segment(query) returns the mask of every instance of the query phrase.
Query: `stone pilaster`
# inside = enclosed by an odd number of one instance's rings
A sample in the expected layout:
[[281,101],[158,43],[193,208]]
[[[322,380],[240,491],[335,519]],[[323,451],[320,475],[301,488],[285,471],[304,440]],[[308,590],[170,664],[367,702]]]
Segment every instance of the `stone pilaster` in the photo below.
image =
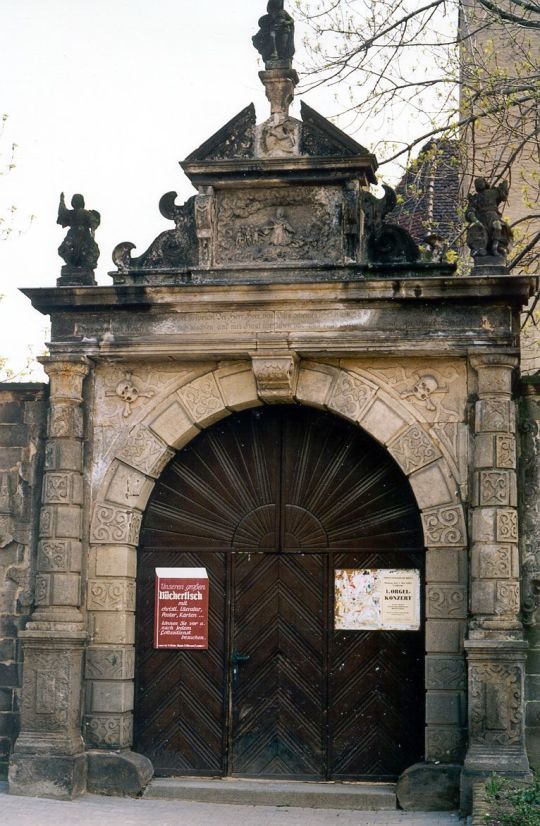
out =
[[514,357],[490,354],[474,357],[471,362],[478,375],[478,397],[476,401],[471,526],[471,593],[469,637],[465,644],[468,658],[469,710],[469,746],[462,779],[462,804],[467,807],[472,780],[496,772],[525,776],[529,771],[524,734],[524,677],[526,649],[520,617],[517,502],[516,483],[516,411],[512,396],[512,376],[517,363]]
[[43,361],[50,380],[50,396],[36,581],[36,608],[27,629],[20,633],[24,655],[21,713],[21,730],[10,765],[10,793],[71,798],[85,789],[86,761],[81,733],[81,693],[83,649],[86,638],[81,610],[81,592],[83,493],[83,382],[90,368],[86,358],[62,359],[51,358]]

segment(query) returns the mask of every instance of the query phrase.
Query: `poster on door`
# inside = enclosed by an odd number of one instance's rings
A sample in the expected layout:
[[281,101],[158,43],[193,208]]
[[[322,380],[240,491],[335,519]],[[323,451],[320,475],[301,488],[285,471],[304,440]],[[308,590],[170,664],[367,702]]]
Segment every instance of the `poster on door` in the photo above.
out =
[[203,568],[157,568],[155,581],[154,649],[208,649],[208,622],[209,592],[207,571]]
[[420,583],[420,571],[412,569],[343,569],[335,571],[335,630],[382,630],[415,631],[421,628]]

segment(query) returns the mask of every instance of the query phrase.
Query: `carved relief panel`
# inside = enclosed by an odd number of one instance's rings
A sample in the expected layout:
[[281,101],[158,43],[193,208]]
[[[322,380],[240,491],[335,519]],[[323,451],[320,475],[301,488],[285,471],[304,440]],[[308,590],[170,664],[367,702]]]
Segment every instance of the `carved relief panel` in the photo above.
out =
[[324,189],[303,186],[269,189],[265,191],[221,192],[218,197],[216,244],[216,263],[220,264],[292,261],[341,261],[343,257],[342,209],[343,195],[340,187],[328,187]]

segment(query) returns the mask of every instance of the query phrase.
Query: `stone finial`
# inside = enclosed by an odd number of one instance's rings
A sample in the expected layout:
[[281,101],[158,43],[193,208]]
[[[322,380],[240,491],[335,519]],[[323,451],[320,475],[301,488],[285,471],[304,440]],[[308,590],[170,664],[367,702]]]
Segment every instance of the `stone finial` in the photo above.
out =
[[499,209],[499,205],[507,201],[509,192],[509,185],[507,181],[495,186],[490,186],[485,178],[480,177],[475,180],[475,193],[469,195],[466,216],[469,225],[467,235],[467,243],[470,248],[472,256],[477,264],[491,263],[488,259],[495,259],[495,263],[504,263],[513,239],[513,233],[511,227],[504,219]]
[[284,0],[269,0],[267,7],[267,14],[259,19],[259,31],[253,38],[253,44],[262,57],[267,70],[276,69],[292,69],[292,59],[295,53],[294,32],[295,26],[293,18],[284,10]]
[[71,202],[72,209],[66,208],[64,193],[61,193],[59,205],[57,223],[65,228],[69,227],[68,233],[58,250],[59,255],[65,262],[57,286],[82,286],[95,284],[93,273],[97,265],[100,254],[99,248],[95,240],[95,233],[101,222],[101,216],[96,210],[86,210],[84,197],[79,194],[74,195]]
[[266,13],[259,21],[260,30],[253,38],[254,45],[261,55],[265,64],[265,71],[260,72],[259,76],[266,90],[266,95],[271,105],[271,114],[276,123],[288,118],[289,109],[294,97],[294,91],[299,79],[297,73],[292,67],[292,60],[295,52],[294,35],[294,20],[284,9],[284,0],[269,0]]

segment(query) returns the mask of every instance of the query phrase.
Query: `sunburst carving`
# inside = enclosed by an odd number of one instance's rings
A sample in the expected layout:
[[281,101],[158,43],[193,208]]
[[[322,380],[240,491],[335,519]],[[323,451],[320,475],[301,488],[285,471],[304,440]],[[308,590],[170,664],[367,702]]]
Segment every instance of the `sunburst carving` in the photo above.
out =
[[158,483],[147,512],[145,528],[155,546],[225,550],[233,547],[244,550],[287,551],[361,548],[378,550],[392,547],[415,548],[421,541],[415,500],[405,477],[388,453],[359,429],[330,415],[304,408],[280,407],[243,412],[208,430],[177,455]]

